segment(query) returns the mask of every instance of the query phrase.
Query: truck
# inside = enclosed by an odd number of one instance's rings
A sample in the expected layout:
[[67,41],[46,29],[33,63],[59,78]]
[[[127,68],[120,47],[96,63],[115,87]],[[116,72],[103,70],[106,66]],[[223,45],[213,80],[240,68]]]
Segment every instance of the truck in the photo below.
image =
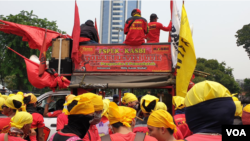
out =
[[[78,51],[79,59],[79,63],[72,63],[70,48],[65,53],[63,49],[61,52],[65,57],[60,61],[68,63],[62,64],[60,69],[58,69],[60,58],[59,53],[53,53],[53,51],[60,52],[60,48],[64,48],[66,47],[53,46],[52,51],[52,60],[54,65],[50,65],[50,67],[61,72],[61,74],[71,80],[69,87],[71,92],[65,92],[77,95],[90,91],[105,97],[107,96],[102,92],[108,89],[118,89],[118,93],[121,105],[121,99],[123,95],[122,89],[129,89],[129,91],[135,94],[142,93],[143,95],[150,94],[158,97],[160,101],[164,102],[167,106],[168,112],[174,115],[174,107],[172,104],[172,98],[175,94],[175,82],[174,69],[172,68],[171,51],[170,43],[157,43],[143,44],[139,46],[130,46],[123,44],[103,44],[81,45],[81,42]],[[55,132],[56,126],[55,118],[50,118],[44,117],[46,126],[51,129],[50,136]],[[63,71],[68,67],[72,67],[72,72]],[[54,40],[55,44],[60,45],[60,40]],[[50,94],[44,94],[43,98],[46,97]],[[62,95],[54,93],[55,96]],[[44,101],[40,104],[43,105]],[[65,56],[66,53],[69,56]]]

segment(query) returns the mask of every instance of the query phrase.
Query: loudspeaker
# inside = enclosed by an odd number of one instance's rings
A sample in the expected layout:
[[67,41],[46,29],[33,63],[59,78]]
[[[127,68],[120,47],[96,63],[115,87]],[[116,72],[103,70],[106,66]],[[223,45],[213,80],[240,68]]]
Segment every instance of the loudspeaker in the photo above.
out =
[[[72,60],[68,58],[64,58],[66,59],[61,59],[61,65],[60,74],[72,74]],[[51,58],[50,62],[49,60],[49,68],[51,68],[55,69],[55,70],[58,74],[58,64],[59,60],[54,58]],[[64,76],[69,80],[71,80],[71,76]]]
[[[68,38],[64,39],[62,39],[61,54],[61,59],[71,58],[72,43],[72,39]],[[60,39],[58,38],[54,39],[52,39],[52,51],[51,58],[59,59],[59,55],[60,43]]]

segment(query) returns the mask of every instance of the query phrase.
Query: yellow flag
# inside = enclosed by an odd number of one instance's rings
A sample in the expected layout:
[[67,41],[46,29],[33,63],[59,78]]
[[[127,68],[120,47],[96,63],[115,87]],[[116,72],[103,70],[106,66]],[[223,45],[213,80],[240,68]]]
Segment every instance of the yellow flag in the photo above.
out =
[[196,57],[193,42],[192,36],[191,32],[187,15],[184,5],[182,7],[181,23],[180,28],[178,54],[177,58],[177,62],[176,69],[177,67],[176,84],[176,95],[179,96],[185,97],[187,92],[188,86],[194,71],[196,64]]

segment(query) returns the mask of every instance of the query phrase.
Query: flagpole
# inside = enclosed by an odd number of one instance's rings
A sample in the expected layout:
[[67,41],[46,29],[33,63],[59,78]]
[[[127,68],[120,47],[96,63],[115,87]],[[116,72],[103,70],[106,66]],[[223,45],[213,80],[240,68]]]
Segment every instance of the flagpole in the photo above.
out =
[[23,58],[24,60],[28,61],[33,64],[36,65],[40,65],[30,60],[24,56],[20,54],[11,48],[7,46],[5,46],[5,47],[15,53],[19,56]]
[[12,51],[24,59],[28,59],[27,58],[23,56],[14,50],[7,46],[5,46],[6,48]]

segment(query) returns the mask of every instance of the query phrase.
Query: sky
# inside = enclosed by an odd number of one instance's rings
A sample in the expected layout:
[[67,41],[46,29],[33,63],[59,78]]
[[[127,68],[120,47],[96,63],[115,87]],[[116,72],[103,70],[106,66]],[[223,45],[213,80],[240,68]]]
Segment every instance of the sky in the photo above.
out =
[[[193,40],[195,49],[196,57],[199,57],[209,59],[216,59],[220,62],[224,61],[227,67],[233,68],[233,74],[236,79],[250,78],[250,60],[244,48],[236,46],[236,32],[244,26],[250,23],[250,19],[249,17],[250,11],[249,4],[250,6],[250,1],[232,0],[228,1],[224,0],[185,0],[185,8],[188,16],[189,24],[193,26]],[[56,21],[59,29],[66,31],[70,36],[72,33],[74,18],[74,0],[34,0],[30,1],[16,0],[0,0],[0,15],[6,16],[12,14],[14,15],[23,10],[27,11],[31,11],[40,18],[46,18],[50,21]],[[170,0],[142,0],[141,4],[141,9],[142,17],[146,18],[149,21],[150,14],[155,13],[159,16],[158,21],[167,26],[170,20]],[[100,25],[100,0],[77,0],[81,24],[82,23],[89,19],[93,20],[97,19],[98,29]],[[161,31],[160,42],[168,42],[168,32]],[[181,13],[182,2],[183,1],[177,0],[178,9]]]

